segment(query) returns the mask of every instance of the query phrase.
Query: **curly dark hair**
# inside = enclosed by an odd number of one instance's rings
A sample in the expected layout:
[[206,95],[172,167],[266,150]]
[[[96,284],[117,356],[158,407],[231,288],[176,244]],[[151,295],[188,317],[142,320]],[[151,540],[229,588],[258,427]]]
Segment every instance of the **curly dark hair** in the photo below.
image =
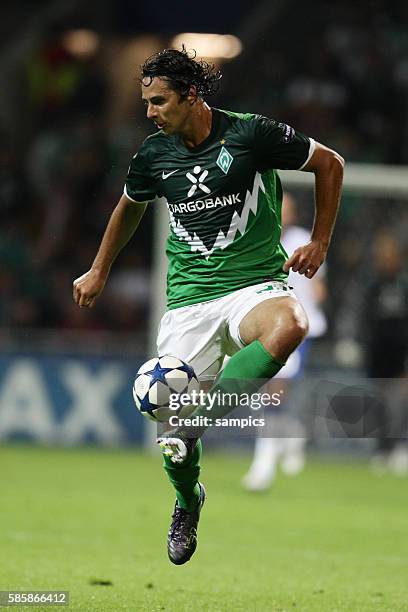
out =
[[196,60],[196,51],[191,57],[183,44],[182,50],[170,49],[166,49],[147,58],[141,68],[141,79],[150,78],[152,82],[154,77],[160,77],[166,79],[171,89],[179,92],[182,97],[187,97],[191,85],[195,85],[198,96],[210,95],[216,93],[219,87],[219,82],[222,77],[222,73],[213,65],[203,60]]

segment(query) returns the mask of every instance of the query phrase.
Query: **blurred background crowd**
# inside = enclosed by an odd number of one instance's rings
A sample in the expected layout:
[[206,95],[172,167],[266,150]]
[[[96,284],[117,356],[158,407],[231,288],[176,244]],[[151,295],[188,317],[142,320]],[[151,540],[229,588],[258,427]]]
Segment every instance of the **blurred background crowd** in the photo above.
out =
[[[130,338],[141,354],[146,350],[148,321],[151,308],[151,275],[154,250],[154,203],[150,206],[135,240],[119,257],[106,291],[96,307],[89,311],[77,309],[71,298],[72,280],[89,269],[110,213],[122,192],[129,160],[147,134],[155,128],[145,119],[138,86],[138,67],[147,55],[172,44],[173,36],[181,31],[198,31],[197,15],[193,26],[188,2],[154,4],[101,0],[96,8],[77,1],[33,2],[26,0],[2,9],[0,77],[2,93],[0,106],[0,328],[2,340],[13,343],[44,336],[45,329],[56,339],[72,337],[76,343],[96,331]],[[236,111],[259,112],[288,123],[297,129],[338,150],[349,161],[408,165],[408,4],[400,0],[340,1],[299,3],[289,0],[276,3],[239,1],[230,6],[208,1],[199,20],[199,31],[207,31],[237,35],[240,48],[228,58],[209,58],[221,65],[224,76],[219,93],[209,103]],[[328,340],[350,339],[367,346],[367,293],[378,277],[398,278],[406,291],[404,276],[408,222],[408,201],[361,196],[346,193],[328,264],[328,299],[325,306],[329,320]],[[311,192],[297,193],[302,224],[310,225],[312,216]],[[389,299],[387,314],[405,324],[407,320],[406,302],[396,303]]]

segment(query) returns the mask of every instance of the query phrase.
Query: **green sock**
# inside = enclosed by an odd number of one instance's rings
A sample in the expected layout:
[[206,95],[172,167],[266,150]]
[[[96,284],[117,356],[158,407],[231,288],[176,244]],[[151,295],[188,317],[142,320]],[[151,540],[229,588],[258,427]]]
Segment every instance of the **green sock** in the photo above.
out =
[[[259,340],[255,340],[231,357],[219,378],[210,390],[208,395],[221,394],[250,394],[255,392],[269,379],[277,374],[284,364],[273,357],[265,348]],[[207,403],[197,408],[191,416],[191,418],[198,416],[209,417],[213,419],[222,418],[238,405],[233,403],[215,403],[210,410],[207,409],[209,404]],[[200,437],[207,427],[199,427],[187,428],[185,434],[189,437]],[[178,430],[183,433],[183,426]]]
[[163,466],[168,475],[170,481],[173,485],[176,491],[176,495],[179,506],[190,512],[194,510],[198,505],[200,493],[200,488],[198,484],[198,479],[200,472],[200,460],[202,452],[201,440],[198,440],[195,448],[191,456],[187,457],[185,461],[179,464],[174,464],[168,456],[163,455],[164,462]]
[[259,340],[256,340],[251,343],[233,355],[222,372],[218,382],[219,383],[224,379],[242,379],[246,380],[267,379],[271,378],[277,374],[284,364],[272,356],[265,348]]

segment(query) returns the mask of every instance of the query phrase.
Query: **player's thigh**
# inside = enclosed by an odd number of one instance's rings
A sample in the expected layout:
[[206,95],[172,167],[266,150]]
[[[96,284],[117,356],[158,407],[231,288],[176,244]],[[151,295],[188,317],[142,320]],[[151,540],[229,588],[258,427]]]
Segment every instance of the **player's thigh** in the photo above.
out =
[[304,310],[299,301],[293,296],[266,299],[252,308],[243,318],[239,325],[239,331],[241,338],[245,344],[247,344],[267,334],[272,334],[285,333],[289,328],[294,327],[307,330],[307,318]]
[[244,343],[248,344],[255,340],[260,340],[266,349],[278,359],[285,361],[306,335],[308,328],[307,316],[299,301],[294,297],[284,297],[275,299],[269,299],[255,306],[241,321],[239,328],[240,337]]
[[224,357],[221,334],[223,322],[219,312],[215,309],[208,308],[208,304],[199,304],[167,311],[161,320],[157,340],[157,347],[158,355],[173,355],[190,364],[199,378],[203,379],[215,377],[221,368]]
[[[290,313],[297,309],[298,302],[294,293],[285,282],[277,281],[268,281],[238,291],[230,295],[226,304],[229,336],[233,352],[242,348],[254,340],[259,339],[267,330],[276,329],[277,313],[287,313],[290,320]],[[303,309],[299,306],[301,312],[305,315]]]

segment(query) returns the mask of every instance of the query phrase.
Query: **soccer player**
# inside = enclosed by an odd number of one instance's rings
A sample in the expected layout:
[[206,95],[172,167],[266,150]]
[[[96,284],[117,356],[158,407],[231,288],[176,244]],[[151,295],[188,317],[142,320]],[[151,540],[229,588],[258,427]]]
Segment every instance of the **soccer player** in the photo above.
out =
[[[158,355],[172,354],[192,365],[198,377],[219,373],[225,355],[232,355],[212,390],[223,391],[224,383],[229,390],[231,381],[268,379],[276,375],[306,334],[308,326],[306,314],[286,282],[289,268],[311,279],[325,259],[340,199],[344,162],[340,155],[283,123],[250,113],[243,114],[211,108],[204,99],[217,87],[220,75],[212,66],[189,55],[184,48],[165,50],[147,59],[142,67],[141,90],[148,117],[157,126],[157,132],[147,138],[131,162],[123,194],[113,212],[90,270],[74,281],[74,298],[80,307],[92,307],[104,288],[113,261],[134,233],[149,202],[160,196],[165,197],[170,219],[170,230],[166,250],[169,262],[167,281],[167,310],[161,321],[157,341]],[[190,437],[179,427],[172,435],[160,440],[163,452],[165,469],[176,491],[177,499],[168,538],[168,556],[173,563],[182,564],[189,560],[197,546],[197,525],[206,494],[199,480],[201,441],[198,435]],[[310,240],[288,259],[280,243],[282,189],[276,169],[298,169],[315,173],[315,220]],[[204,405],[193,414],[208,414]]]

